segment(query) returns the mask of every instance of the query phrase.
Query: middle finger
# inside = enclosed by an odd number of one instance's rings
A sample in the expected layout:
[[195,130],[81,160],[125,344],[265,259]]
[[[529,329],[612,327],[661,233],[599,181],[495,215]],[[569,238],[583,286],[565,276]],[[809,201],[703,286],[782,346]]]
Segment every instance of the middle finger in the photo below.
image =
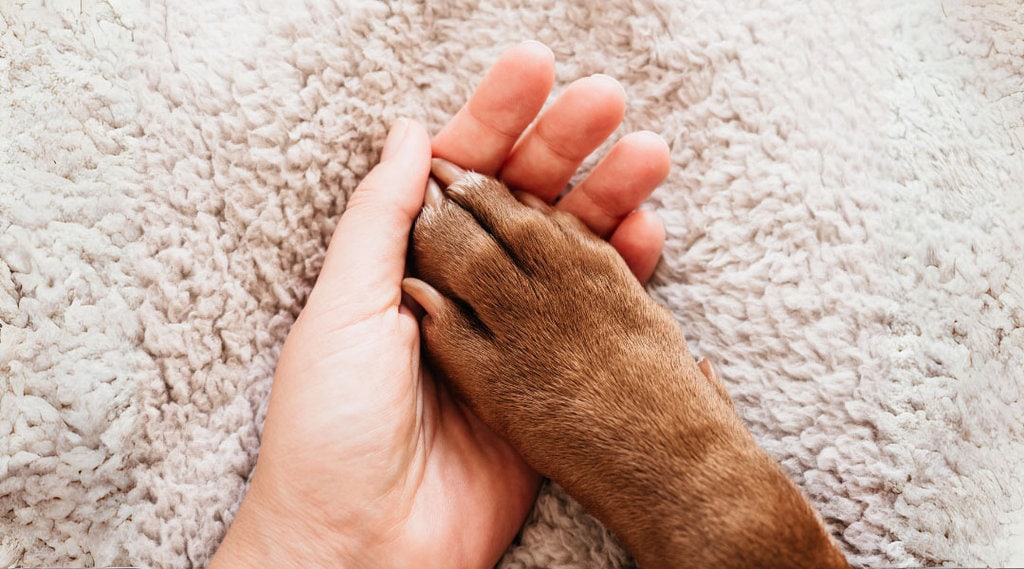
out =
[[538,120],[513,149],[500,174],[501,179],[514,188],[527,191],[548,202],[553,201],[565,187],[584,159],[607,139],[622,121],[625,110],[625,94],[620,84],[609,76],[596,75],[573,82],[566,90]]

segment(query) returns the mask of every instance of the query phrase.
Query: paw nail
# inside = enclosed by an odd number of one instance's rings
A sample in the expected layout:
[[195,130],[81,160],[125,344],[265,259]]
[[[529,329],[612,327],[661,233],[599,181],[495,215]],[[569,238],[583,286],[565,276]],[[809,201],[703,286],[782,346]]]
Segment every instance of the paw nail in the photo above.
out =
[[705,358],[701,358],[698,362],[698,366],[707,379],[713,382],[719,381],[719,377],[716,368],[712,365],[710,361]]
[[431,207],[440,205],[444,201],[444,196],[442,191],[436,180],[430,177],[427,182],[424,198],[424,207]]
[[445,298],[435,289],[425,282],[415,278],[405,278],[402,282],[402,290],[420,305],[430,317],[439,313],[445,305]]
[[533,209],[548,213],[551,209],[551,206],[538,197],[527,192],[521,191],[514,191],[513,193],[519,202]]
[[467,171],[452,163],[446,160],[438,158],[433,158],[431,162],[431,170],[433,175],[445,186],[449,186],[466,175]]

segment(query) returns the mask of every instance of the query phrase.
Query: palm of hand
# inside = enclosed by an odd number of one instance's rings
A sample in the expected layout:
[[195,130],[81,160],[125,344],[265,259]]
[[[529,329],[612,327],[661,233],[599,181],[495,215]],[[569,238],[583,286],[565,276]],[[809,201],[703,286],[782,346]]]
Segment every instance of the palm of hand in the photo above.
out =
[[[308,504],[312,495],[323,508],[304,512],[322,528],[341,528],[339,547],[346,551],[359,551],[359,560],[387,559],[396,566],[422,566],[423,559],[486,559],[492,565],[518,529],[536,493],[538,478],[511,448],[462,409],[419,363],[419,333],[415,316],[403,307],[381,313],[358,315],[355,322],[330,335],[321,335],[334,348],[309,367],[307,349],[286,343],[275,381],[286,382],[311,377],[327,379],[319,389],[282,389],[275,392],[289,394],[272,401],[262,456],[286,456],[287,462],[265,464],[275,477],[289,480],[289,501]],[[303,326],[320,327],[320,322],[301,321],[295,325],[301,335]],[[273,421],[289,421],[291,428],[279,430]],[[351,369],[363,371],[357,382],[351,380]],[[401,559],[401,553],[416,552],[416,558]],[[352,436],[339,436],[340,428]],[[365,361],[376,362],[368,370]],[[300,422],[291,419],[298,416],[306,418]],[[361,528],[359,535],[348,528]]]

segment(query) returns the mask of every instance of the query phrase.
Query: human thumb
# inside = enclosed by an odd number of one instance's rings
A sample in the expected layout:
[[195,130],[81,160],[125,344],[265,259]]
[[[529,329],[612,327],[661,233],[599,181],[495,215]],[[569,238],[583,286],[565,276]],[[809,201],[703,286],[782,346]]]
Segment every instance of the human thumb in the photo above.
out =
[[383,147],[380,161],[355,189],[337,226],[327,250],[323,267],[306,308],[327,309],[340,306],[358,307],[357,314],[350,314],[351,318],[360,318],[398,306],[401,300],[401,286],[410,229],[422,205],[425,185],[429,174],[431,153],[429,135],[418,122],[400,118],[392,127]]

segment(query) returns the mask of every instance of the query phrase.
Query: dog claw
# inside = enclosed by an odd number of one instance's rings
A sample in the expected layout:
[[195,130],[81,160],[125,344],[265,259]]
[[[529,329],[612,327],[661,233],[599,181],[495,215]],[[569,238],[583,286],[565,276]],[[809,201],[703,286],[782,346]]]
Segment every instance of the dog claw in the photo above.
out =
[[540,198],[527,192],[521,191],[514,191],[513,193],[519,202],[533,209],[547,213],[551,211],[551,206]]
[[424,281],[414,278],[405,278],[402,282],[402,290],[420,305],[429,316],[433,316],[439,313],[442,309],[446,301],[444,297],[435,289]]
[[697,362],[699,368],[708,380],[715,382],[719,382],[720,380],[716,369],[707,358],[702,358]]
[[443,184],[448,187],[463,177],[467,174],[466,170],[446,160],[434,157],[431,161],[431,173]]
[[432,207],[440,205],[444,199],[443,193],[437,181],[433,178],[429,176],[427,183],[424,198],[424,207]]
[[698,367],[714,389],[719,393],[723,400],[732,405],[732,399],[719,375],[715,366],[707,358],[701,358],[697,363]]

